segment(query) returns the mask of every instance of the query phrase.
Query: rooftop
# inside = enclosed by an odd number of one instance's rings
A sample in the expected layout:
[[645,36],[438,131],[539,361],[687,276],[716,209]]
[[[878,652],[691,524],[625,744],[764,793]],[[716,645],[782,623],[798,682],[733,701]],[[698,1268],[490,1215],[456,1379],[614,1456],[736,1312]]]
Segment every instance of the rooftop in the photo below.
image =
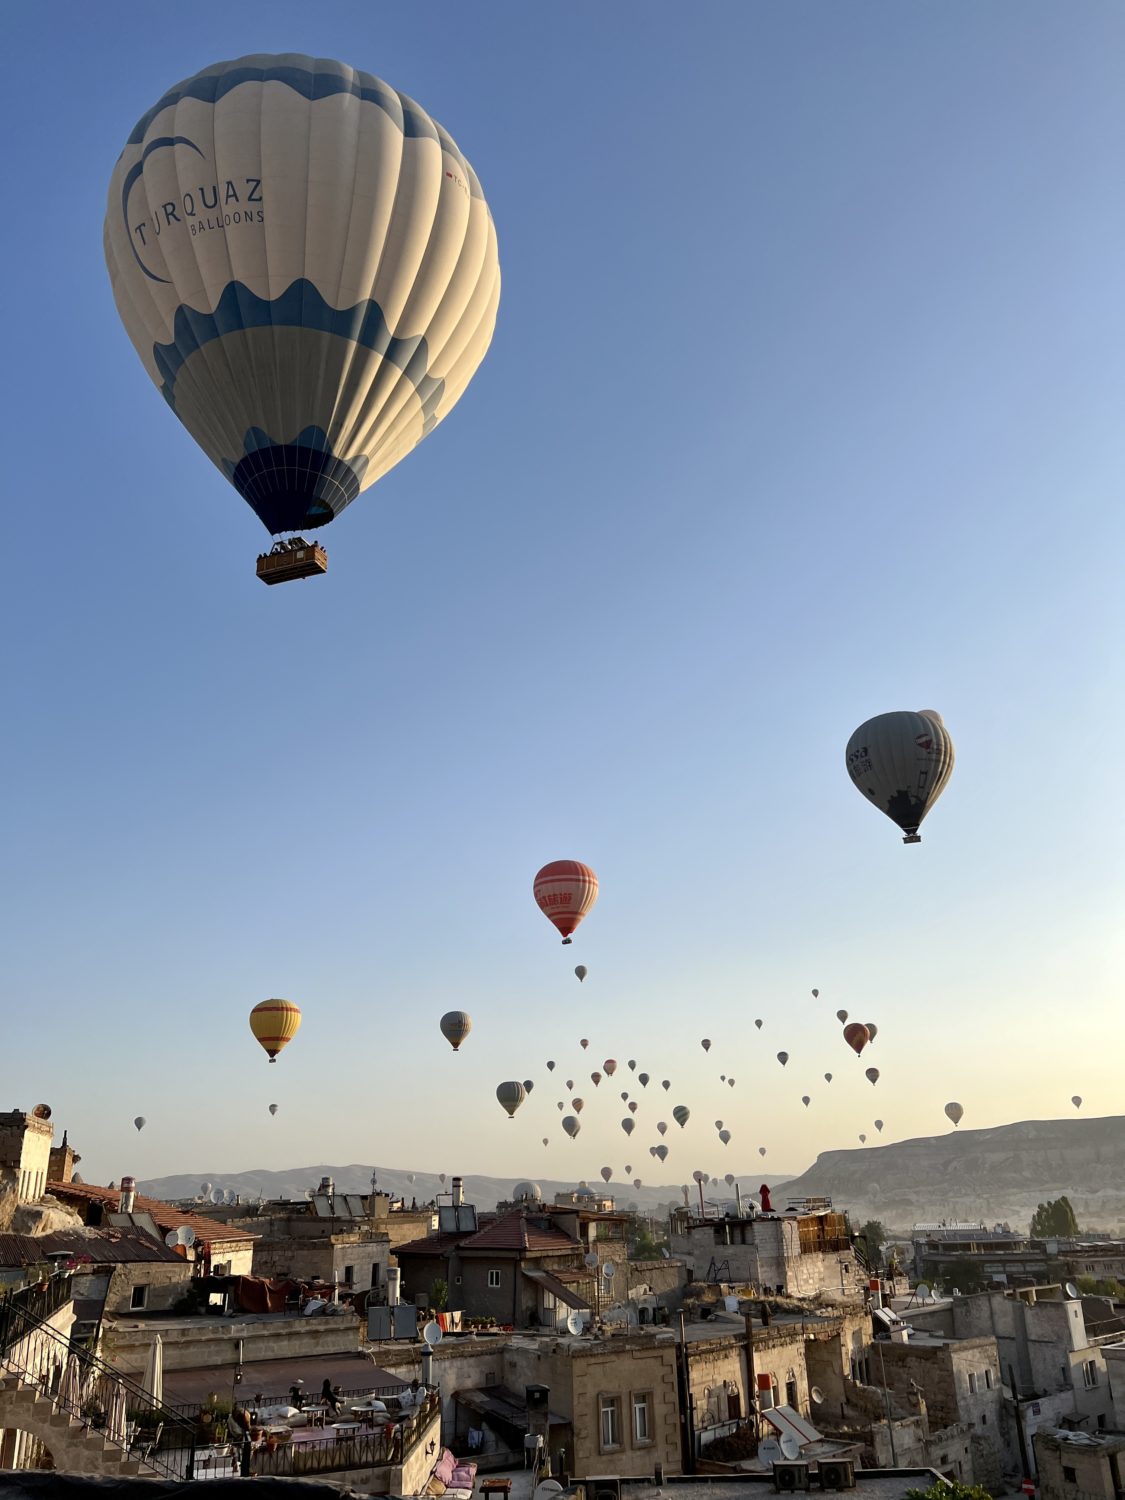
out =
[[524,1207],[515,1208],[500,1217],[495,1217],[473,1232],[440,1232],[397,1246],[395,1255],[410,1254],[443,1255],[455,1248],[468,1252],[505,1250],[526,1251],[575,1251],[579,1243],[555,1226],[535,1223],[542,1211],[537,1205],[530,1215]]
[[[622,1477],[620,1483],[621,1500],[674,1500],[678,1497],[693,1500],[743,1500],[752,1492],[771,1495],[776,1493],[772,1472],[752,1472],[743,1471],[720,1476],[710,1475],[680,1475],[663,1477],[659,1485],[652,1476]],[[909,1490],[928,1488],[942,1479],[936,1470],[925,1468],[867,1470],[856,1467],[855,1472],[856,1492],[876,1500],[903,1500]],[[573,1484],[562,1494],[574,1496],[594,1494],[591,1478]]]
[[[193,1229],[197,1240],[206,1245],[214,1242],[253,1241],[259,1236],[178,1207],[137,1193],[134,1202],[134,1212],[147,1212],[161,1231],[167,1232],[186,1224]],[[77,1205],[99,1204],[111,1212],[118,1211],[121,1195],[119,1189],[73,1182],[47,1182],[45,1191],[60,1201]]]
[[[399,1375],[387,1371],[358,1355],[321,1356],[246,1362],[243,1366],[243,1378],[238,1387],[248,1400],[258,1394],[283,1395],[300,1380],[307,1396],[319,1391],[325,1379],[344,1390],[396,1388],[410,1384]],[[177,1405],[204,1401],[215,1390],[228,1397],[231,1390],[231,1367],[206,1366],[181,1369],[164,1369],[164,1395],[166,1400]]]
[[83,1228],[33,1237],[16,1234],[0,1234],[0,1268],[18,1268],[36,1264],[53,1255],[87,1256],[96,1264],[151,1262],[184,1262],[184,1258],[160,1241],[139,1230],[100,1230]]

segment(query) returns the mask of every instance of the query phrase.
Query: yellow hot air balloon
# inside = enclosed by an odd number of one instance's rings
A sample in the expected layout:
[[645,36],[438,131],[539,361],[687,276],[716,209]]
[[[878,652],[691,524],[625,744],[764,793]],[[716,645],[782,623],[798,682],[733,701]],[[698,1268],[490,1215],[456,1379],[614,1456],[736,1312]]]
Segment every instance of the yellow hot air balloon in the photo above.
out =
[[295,1036],[301,1024],[302,1014],[298,1005],[283,999],[270,999],[257,1004],[250,1013],[249,1020],[252,1033],[267,1054],[271,1063],[275,1062],[278,1054]]

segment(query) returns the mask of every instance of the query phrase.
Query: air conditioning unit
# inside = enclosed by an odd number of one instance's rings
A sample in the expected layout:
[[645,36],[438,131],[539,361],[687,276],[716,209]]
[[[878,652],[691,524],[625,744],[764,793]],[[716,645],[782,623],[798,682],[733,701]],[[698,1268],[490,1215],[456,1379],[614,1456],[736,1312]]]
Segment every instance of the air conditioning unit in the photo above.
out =
[[780,1493],[790,1493],[810,1490],[810,1465],[805,1461],[786,1461],[784,1462],[775,1462],[772,1467],[775,1489]]
[[821,1461],[818,1466],[818,1474],[821,1490],[837,1491],[856,1488],[854,1464],[849,1460],[841,1460]]

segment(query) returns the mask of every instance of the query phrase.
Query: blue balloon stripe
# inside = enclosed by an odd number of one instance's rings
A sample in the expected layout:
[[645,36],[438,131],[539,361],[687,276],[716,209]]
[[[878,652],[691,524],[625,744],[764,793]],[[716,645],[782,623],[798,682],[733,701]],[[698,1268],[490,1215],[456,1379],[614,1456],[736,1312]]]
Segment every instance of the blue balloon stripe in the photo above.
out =
[[152,122],[160,112],[188,98],[214,104],[243,83],[280,82],[312,102],[346,92],[383,110],[406,137],[432,139],[455,157],[462,169],[473,197],[483,197],[476,175],[447,132],[418,107],[372,75],[364,73],[350,79],[339,73],[314,71],[290,64],[272,63],[266,66],[236,65],[217,72],[201,73],[172,89],[141,117],[128,138],[128,145],[139,145]]
[[428,348],[424,337],[399,338],[391,334],[379,305],[368,299],[348,308],[334,309],[311,282],[301,277],[275,299],[261,298],[241,282],[232,282],[225,287],[213,312],[202,312],[182,304],[175,313],[172,342],[153,346],[153,357],[162,378],[162,395],[175,410],[175,385],[179,372],[188,358],[207,343],[231,333],[265,327],[304,328],[337,336],[365,347],[401,369],[420,399],[424,423],[435,417],[444,389],[444,380],[428,374]]

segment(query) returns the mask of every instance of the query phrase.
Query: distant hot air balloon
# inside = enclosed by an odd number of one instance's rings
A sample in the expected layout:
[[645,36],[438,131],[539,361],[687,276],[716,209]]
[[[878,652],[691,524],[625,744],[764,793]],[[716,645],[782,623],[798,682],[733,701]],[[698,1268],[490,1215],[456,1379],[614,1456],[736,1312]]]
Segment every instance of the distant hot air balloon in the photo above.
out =
[[841,1009],[836,1012],[837,1019],[842,1024],[846,1023],[848,1019],[848,1014],[847,1010]]
[[719,1132],[719,1138],[724,1145],[728,1144],[731,1138],[731,1133],[729,1129],[725,1128]]
[[628,1101],[629,1096],[627,1091],[622,1091],[620,1097],[623,1102]]
[[831,1083],[833,1076],[831,1072],[824,1073],[825,1082]]
[[757,1030],[761,1030],[763,1025],[763,1020],[759,1018],[760,1019],[755,1019],[754,1024]]
[[663,1144],[659,1144],[654,1149],[654,1153],[659,1159],[662,1162],[666,1160],[669,1153],[669,1148]]
[[723,1120],[719,1119],[714,1122],[716,1130],[719,1130],[723,1128]]
[[1080,1109],[1083,1102],[1082,1096],[1075,1095],[1071,1097],[1071,1103],[1076,1109]]
[[819,988],[814,988],[811,992],[814,999],[819,997]]
[[580,1038],[580,1045],[583,1050],[587,1049],[589,1045],[589,1040],[586,1038]]
[[692,1172],[693,1179],[696,1183],[701,1185],[708,1180],[707,1174],[698,1169]]
[[724,1083],[726,1082],[726,1074],[720,1074],[720,1081]]
[[[474,171],[446,132],[414,102],[370,75],[331,60],[284,54],[216,62],[168,91],[133,129],[113,171],[102,238],[118,313],[149,375],[181,423],[274,535],[321,527],[409,453],[456,405],[490,345],[501,287],[495,228]],[[268,581],[310,575],[304,571],[258,571]]]
[[656,1128],[661,1136],[665,1135],[667,1128],[667,1123],[663,1121],[658,1121]]
[[627,1177],[631,1175],[633,1170],[631,1165],[626,1164],[624,1168],[624,1172]]
[[636,1177],[633,1181],[633,1185],[635,1189],[640,1189],[642,1185],[642,1179]]
[[574,973],[579,980],[582,983],[588,974],[588,968],[584,965],[579,965],[575,967]]
[[631,1114],[635,1114],[638,1109],[638,1104],[634,1101],[630,1101],[628,1105]]
[[562,1127],[567,1135],[572,1139],[576,1137],[580,1130],[580,1121],[574,1116],[565,1116],[562,1121]]
[[878,1033],[878,1026],[874,1023],[868,1022],[870,1023],[865,1023],[869,1036],[869,1040],[873,1043]]
[[584,1108],[584,1099],[577,1097],[571,1099],[571,1105],[576,1114],[580,1114]]
[[443,1187],[446,1180],[446,1173],[442,1172],[443,1173],[439,1173],[439,1181]]
[[735,1079],[732,1077],[728,1077],[727,1082],[728,1086],[732,1088],[735,1086]]
[[644,1072],[640,1072],[637,1076],[640,1083],[643,1088],[647,1088],[648,1083],[650,1080],[650,1075]]
[[496,1098],[511,1120],[524,1101],[525,1091],[522,1085],[517,1081],[506,1081],[496,1087]]
[[655,1157],[656,1153],[656,1146],[649,1146],[649,1151],[650,1155]]
[[866,1134],[860,1132],[859,1137],[861,1144],[866,1142]]
[[785,1051],[781,1051],[777,1053],[777,1061],[784,1067],[787,1063],[789,1059],[789,1054]]
[[945,1115],[951,1120],[955,1127],[958,1125],[963,1117],[964,1111],[962,1105],[957,1102],[951,1102],[946,1104],[944,1111]]
[[666,1079],[662,1081],[662,1087],[665,1091],[669,1090],[671,1085],[669,1080]]
[[636,1060],[630,1059],[627,1064],[627,1065],[631,1072],[636,1070]]
[[701,1040],[701,1046],[705,1052],[709,1052],[712,1044],[710,1038],[705,1038]]
[[523,1082],[523,1090],[525,1094],[530,1094],[535,1085],[535,1080],[532,1078],[525,1078]]
[[595,1088],[599,1085],[602,1078],[602,1075],[600,1071],[594,1070],[590,1076]]
[[611,1077],[615,1074],[618,1064],[613,1058],[604,1060],[603,1065],[604,1072],[607,1076]]
[[880,1133],[882,1132],[884,1123],[881,1119],[877,1119],[873,1122],[877,1131]]
[[674,1120],[678,1123],[681,1128],[685,1127],[687,1122],[690,1117],[690,1110],[685,1105],[676,1105],[672,1112]]
[[869,1082],[874,1086],[877,1082],[880,1076],[880,1072],[878,1068],[870,1067],[865,1070],[865,1075]]
[[635,1127],[635,1121],[630,1115],[621,1120],[621,1127],[627,1135],[631,1135]]
[[540,908],[561,934],[564,945],[571,942],[573,933],[594,904],[598,894],[598,878],[590,867],[577,861],[559,860],[550,863],[541,868],[535,877],[533,887],[535,899]]
[[561,1112],[565,1109],[565,1105],[564,1101],[559,1100],[561,1101],[557,1101],[557,1109]]
[[730,1187],[734,1185],[736,1179],[733,1173],[728,1172],[725,1176],[724,1180],[727,1186]]
[[556,1065],[554,1060],[549,1060],[545,1063],[548,1071],[554,1071]]
[[806,1095],[801,1098],[802,1103],[806,1108],[810,1105],[811,1101],[810,1096]]
[[600,1174],[604,1182],[608,1184],[612,1177],[612,1169],[605,1165],[601,1170]]
[[542,1140],[542,1144],[547,1147],[549,1143],[549,1138],[545,1136]]
[[954,745],[939,713],[932,710],[914,712],[900,711],[879,715],[863,723],[852,735],[846,749],[846,767],[855,787],[902,829],[905,844],[921,842],[918,828],[944,789],[954,767]]
[[136,1129],[139,1133],[143,1129],[147,1122],[146,1117],[140,1116],[135,1117],[133,1122]]
[[278,1054],[295,1036],[301,1024],[302,1014],[299,1007],[289,1001],[280,999],[269,999],[258,1004],[251,1010],[249,1019],[251,1031],[269,1057],[270,1063],[274,1063]]
[[870,1040],[869,1032],[865,1025],[853,1022],[845,1026],[843,1033],[844,1039],[856,1054],[860,1055]]
[[268,1106],[269,1112],[273,1117],[278,1111],[278,1104],[272,1103]]
[[758,1147],[758,1154],[763,1158],[767,1153],[767,1149],[763,1146]]
[[450,1011],[442,1016],[439,1023],[439,1028],[442,1034],[451,1045],[456,1053],[471,1031],[472,1025],[470,1016],[465,1011]]

